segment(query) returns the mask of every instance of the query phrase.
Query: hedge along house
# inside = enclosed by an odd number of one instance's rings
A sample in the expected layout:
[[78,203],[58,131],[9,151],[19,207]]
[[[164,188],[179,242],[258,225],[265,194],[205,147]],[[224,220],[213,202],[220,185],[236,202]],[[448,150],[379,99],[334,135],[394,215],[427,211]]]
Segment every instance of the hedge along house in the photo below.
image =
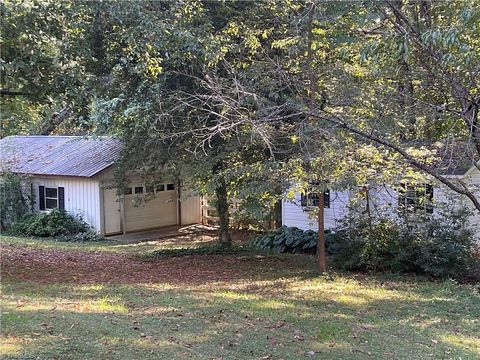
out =
[[121,154],[122,146],[118,140],[108,137],[48,136],[11,136],[0,140],[0,172],[10,172],[27,176],[34,201],[34,211],[49,211],[56,208],[63,209],[74,215],[79,215],[99,233],[103,235],[111,235],[145,230],[174,225],[188,225],[202,222],[201,197],[194,195],[187,189],[181,191],[179,183],[172,180],[158,183],[153,186],[146,186],[139,177],[131,175],[127,176],[127,187],[120,197],[114,184],[114,164]]

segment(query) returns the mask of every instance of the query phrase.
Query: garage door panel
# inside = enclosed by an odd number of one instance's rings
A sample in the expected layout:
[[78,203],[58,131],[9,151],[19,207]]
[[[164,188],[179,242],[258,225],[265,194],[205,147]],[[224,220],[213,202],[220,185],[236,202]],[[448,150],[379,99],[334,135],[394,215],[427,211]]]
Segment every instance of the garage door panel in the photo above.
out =
[[175,192],[172,191],[168,192],[157,193],[155,198],[139,204],[135,201],[135,196],[126,196],[125,201],[126,232],[171,225],[175,225],[177,222],[177,204]]

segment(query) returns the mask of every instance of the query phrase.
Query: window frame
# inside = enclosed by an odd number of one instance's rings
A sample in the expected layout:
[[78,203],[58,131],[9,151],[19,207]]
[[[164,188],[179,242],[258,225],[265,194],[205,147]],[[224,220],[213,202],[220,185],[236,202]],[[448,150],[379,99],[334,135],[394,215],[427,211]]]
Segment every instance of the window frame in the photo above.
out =
[[[46,211],[48,211],[61,208],[60,207],[59,200],[59,187],[50,187],[44,186],[44,206]],[[56,197],[47,196],[47,189],[55,189],[56,193]],[[47,200],[55,200],[56,202],[56,207],[48,207],[47,204]]]
[[401,183],[397,190],[398,198],[397,202],[398,210],[401,214],[413,214],[418,213],[429,214],[433,214],[434,210],[434,189],[433,185],[428,183],[420,184],[409,184]]
[[[311,183],[304,192],[301,193],[301,206],[308,209],[317,208],[319,204],[319,191],[314,187],[318,187],[319,184]],[[327,209],[331,208],[331,198],[329,189],[325,189],[322,191],[324,198],[324,208]]]

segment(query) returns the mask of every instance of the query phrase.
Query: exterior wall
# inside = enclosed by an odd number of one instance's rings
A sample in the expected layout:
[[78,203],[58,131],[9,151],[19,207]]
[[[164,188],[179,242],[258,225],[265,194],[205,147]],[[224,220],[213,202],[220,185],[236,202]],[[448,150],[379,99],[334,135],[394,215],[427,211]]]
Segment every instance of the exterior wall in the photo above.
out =
[[181,205],[181,225],[187,225],[201,223],[202,221],[202,197],[196,194],[192,191],[187,189],[182,188],[180,199]]
[[[163,179],[161,183],[165,185],[165,190],[160,192],[156,192],[155,195],[146,193],[145,186],[143,195],[125,195],[120,198],[120,212],[118,215],[121,219],[121,228],[120,232],[129,232],[140,231],[165,226],[178,224],[181,219],[181,225],[187,225],[202,222],[202,216],[201,197],[195,194],[190,190],[185,188],[181,188],[179,200],[178,193],[178,184],[175,183],[175,190],[169,191],[166,188],[166,183],[174,183],[174,180]],[[114,185],[114,174],[111,167],[96,176],[102,187],[101,192],[117,191],[106,189]],[[140,186],[144,186],[142,178],[131,174],[127,175],[127,181],[126,185],[131,187]],[[102,214],[103,223],[112,220],[106,216],[117,216],[116,212],[112,214]],[[111,204],[106,203],[105,197],[102,197],[103,204],[103,209],[111,209]],[[181,203],[181,214],[179,214],[178,207],[178,199]],[[106,200],[111,199],[110,192]]]
[[[294,200],[282,200],[282,224],[291,227],[297,227],[304,230],[318,230],[318,224],[315,210],[309,211],[305,209],[301,206],[301,194],[296,192]],[[347,208],[350,197],[350,191],[340,191],[342,192],[330,191],[330,208],[325,208],[324,212],[325,220],[325,229],[333,229],[346,214],[348,210]]]
[[375,185],[370,187],[369,193],[370,205],[371,212],[376,215],[389,216],[397,216],[398,199],[398,195],[397,191],[390,186],[384,185]]
[[[477,198],[480,198],[480,170],[476,168],[469,174],[471,186],[475,187]],[[477,238],[479,245],[480,243],[480,215],[479,213],[474,207],[469,200],[466,200],[470,203],[468,205],[472,210],[473,214],[471,220],[472,225],[476,227]]]
[[[471,201],[467,197],[463,197],[461,202],[459,206],[464,206],[471,211],[470,224],[476,235],[477,243],[480,247],[480,214]],[[474,192],[477,198],[480,199],[480,170],[474,167],[468,172],[464,178],[464,183],[468,184],[469,188]]]
[[101,232],[100,192],[98,181],[90,178],[72,177],[55,177],[33,177],[32,181],[35,199],[35,210],[40,212],[39,205],[39,186],[52,187],[64,187],[65,197],[65,210],[74,215],[78,214],[99,233]]
[[[282,200],[282,222],[284,226],[296,227],[306,230],[317,230],[318,226],[315,212],[306,211],[301,205],[301,193],[296,193],[293,201],[287,200]],[[451,209],[458,209],[464,206],[468,207],[472,212],[470,220],[470,224],[475,232],[478,244],[480,245],[480,215],[468,198],[455,193],[442,184],[436,183],[434,186],[433,194],[434,203],[445,206]],[[384,185],[370,186],[369,196],[370,198],[370,210],[376,215],[397,217],[398,197],[398,193],[390,186]],[[325,210],[325,229],[331,229],[336,227],[341,219],[347,214],[349,204],[352,200],[352,192],[344,191],[346,192],[331,192],[331,208]],[[480,196],[480,171],[475,168],[468,173],[462,180]],[[440,212],[434,207],[434,215]]]

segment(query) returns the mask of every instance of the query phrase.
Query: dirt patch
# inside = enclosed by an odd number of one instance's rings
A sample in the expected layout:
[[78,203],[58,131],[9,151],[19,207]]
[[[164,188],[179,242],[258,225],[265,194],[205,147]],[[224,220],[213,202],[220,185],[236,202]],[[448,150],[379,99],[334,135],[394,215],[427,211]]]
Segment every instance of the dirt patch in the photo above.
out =
[[[294,257],[288,259],[279,257],[220,255],[205,255],[187,256],[163,259],[155,261],[147,261],[112,252],[97,252],[71,251],[52,249],[43,249],[6,245],[2,245],[2,267],[1,271],[3,279],[27,280],[42,283],[78,283],[82,284],[101,283],[120,283],[124,284],[139,283],[200,283],[247,278],[252,278],[259,274],[263,274],[262,278],[265,279],[265,273],[262,269],[282,268],[305,269],[305,265],[298,264],[301,260]],[[273,278],[276,273],[270,271]]]

